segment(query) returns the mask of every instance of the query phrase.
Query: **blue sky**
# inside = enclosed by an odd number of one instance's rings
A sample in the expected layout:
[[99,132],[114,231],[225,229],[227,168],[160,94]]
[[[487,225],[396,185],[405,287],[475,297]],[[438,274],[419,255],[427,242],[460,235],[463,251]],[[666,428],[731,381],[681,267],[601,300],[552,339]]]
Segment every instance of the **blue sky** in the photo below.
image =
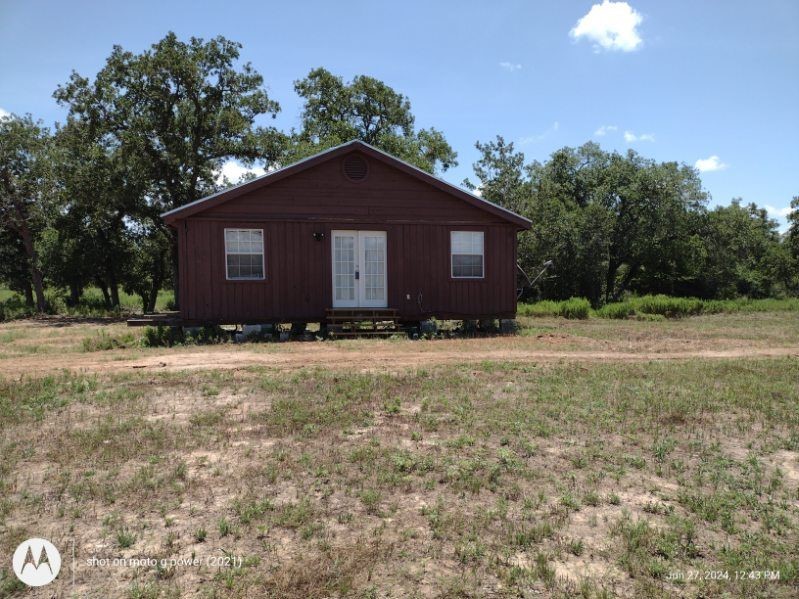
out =
[[50,95],[74,68],[83,75],[96,74],[115,43],[139,52],[173,29],[180,37],[224,35],[245,45],[241,56],[264,75],[270,94],[284,107],[277,124],[286,128],[297,125],[300,106],[291,84],[319,65],[348,79],[359,73],[378,77],[410,97],[418,126],[440,128],[458,153],[460,165],[442,175],[455,184],[472,175],[476,140],[491,140],[497,133],[516,143],[529,159],[544,159],[557,148],[594,139],[607,149],[635,149],[646,156],[701,166],[703,182],[717,204],[737,196],[769,207],[774,217],[786,212],[792,195],[799,195],[799,5],[796,0],[643,1],[615,2],[590,1],[440,2],[255,2],[87,1],[53,2],[0,0],[0,110],[19,113],[28,112],[50,124],[65,117]]

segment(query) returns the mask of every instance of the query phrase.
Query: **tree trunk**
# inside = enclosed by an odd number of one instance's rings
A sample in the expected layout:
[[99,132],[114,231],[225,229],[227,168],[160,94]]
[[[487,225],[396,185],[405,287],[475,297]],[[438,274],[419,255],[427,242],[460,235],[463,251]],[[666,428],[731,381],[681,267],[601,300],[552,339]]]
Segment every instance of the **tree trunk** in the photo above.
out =
[[25,297],[25,303],[27,307],[32,308],[34,307],[33,291],[30,282],[26,280],[23,284],[24,293]]
[[107,271],[109,278],[108,285],[110,294],[111,308],[120,308],[119,288],[117,276],[113,265],[109,265]]
[[97,284],[103,295],[106,309],[111,307],[111,299],[108,290],[107,286],[104,281],[98,279]]
[[112,308],[120,308],[120,301],[118,284],[114,281],[112,281],[109,287],[111,296],[111,304]]
[[20,218],[19,231],[28,260],[32,286],[35,293],[36,305],[37,312],[42,313],[46,310],[46,302],[44,292],[44,278],[42,273],[38,266],[38,258],[34,243],[32,232],[25,221]]
[[82,293],[82,286],[75,282],[69,284],[70,293],[68,303],[68,305],[72,307],[77,306],[80,300]]

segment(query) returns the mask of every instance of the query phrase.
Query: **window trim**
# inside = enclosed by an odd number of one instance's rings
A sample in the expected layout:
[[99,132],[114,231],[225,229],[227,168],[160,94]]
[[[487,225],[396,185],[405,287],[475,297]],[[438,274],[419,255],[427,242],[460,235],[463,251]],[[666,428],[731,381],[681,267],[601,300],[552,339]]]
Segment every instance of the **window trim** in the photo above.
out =
[[[450,230],[450,278],[454,280],[480,280],[485,279],[485,253],[486,249],[485,244],[486,235],[484,230]],[[482,276],[456,276],[454,273],[454,257],[456,254],[454,252],[454,233],[468,233],[473,234],[477,233],[482,235],[482,241],[481,266]],[[456,255],[462,255],[472,256],[477,254],[464,254],[460,253]]]
[[[225,264],[225,271],[226,281],[237,282],[249,282],[266,280],[265,259],[265,238],[264,229],[260,228],[232,227],[225,227],[223,234],[223,240]],[[227,245],[227,235],[228,231],[232,231],[240,232],[245,231],[249,232],[256,231],[261,232],[262,250],[260,253],[262,260],[262,276],[258,277],[240,277],[230,278],[228,270],[228,255],[257,255],[257,253],[249,252],[228,252]]]

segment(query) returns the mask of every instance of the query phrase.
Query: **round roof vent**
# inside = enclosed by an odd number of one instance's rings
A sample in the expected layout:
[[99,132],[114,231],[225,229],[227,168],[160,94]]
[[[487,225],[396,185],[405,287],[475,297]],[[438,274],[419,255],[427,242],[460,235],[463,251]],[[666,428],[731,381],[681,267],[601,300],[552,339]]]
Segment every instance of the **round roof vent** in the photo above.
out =
[[347,179],[354,182],[358,182],[364,180],[368,173],[368,163],[363,157],[354,154],[346,157],[343,162],[343,170]]

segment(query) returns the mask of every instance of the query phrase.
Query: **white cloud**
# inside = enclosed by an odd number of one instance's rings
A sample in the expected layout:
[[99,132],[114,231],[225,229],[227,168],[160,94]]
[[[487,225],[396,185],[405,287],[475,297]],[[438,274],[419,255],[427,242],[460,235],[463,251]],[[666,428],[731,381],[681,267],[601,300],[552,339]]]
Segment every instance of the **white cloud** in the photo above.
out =
[[11,115],[12,114],[0,107],[0,120],[3,119],[10,117]]
[[604,136],[609,133],[617,131],[618,127],[614,125],[603,125],[598,128],[594,133],[595,136]]
[[787,218],[792,211],[793,210],[789,206],[778,208],[771,205],[765,205],[764,207],[771,218],[777,220],[779,226],[778,228],[781,233],[787,232],[789,228],[789,224]]
[[703,159],[698,159],[695,164],[695,168],[702,172],[712,172],[726,169],[729,165],[722,162],[717,155],[711,155],[710,157]]
[[769,205],[764,206],[768,213],[774,217],[785,218],[791,213],[792,209],[788,206],[781,208],[777,208],[773,206]]
[[655,138],[654,134],[646,133],[638,135],[631,131],[627,130],[624,133],[624,138],[625,142],[630,143],[641,141],[648,142],[654,142]]
[[593,42],[595,51],[606,50],[630,52],[636,50],[643,43],[637,29],[643,19],[642,15],[635,10],[626,2],[614,2],[607,0],[603,0],[602,4],[594,4],[586,15],[580,18],[570,32],[570,36],[576,40],[585,38]]
[[527,145],[536,142],[541,141],[551,134],[559,130],[559,121],[555,121],[548,128],[539,134],[520,138],[518,143],[521,145]]
[[514,63],[505,61],[499,63],[499,66],[503,69],[509,72],[514,72],[522,69],[522,65],[518,63]]
[[264,168],[258,167],[250,169],[243,166],[235,160],[230,159],[224,163],[217,173],[216,179],[218,184],[224,184],[224,178],[226,178],[232,183],[238,183],[244,175],[251,173],[257,176],[265,175],[266,171]]

